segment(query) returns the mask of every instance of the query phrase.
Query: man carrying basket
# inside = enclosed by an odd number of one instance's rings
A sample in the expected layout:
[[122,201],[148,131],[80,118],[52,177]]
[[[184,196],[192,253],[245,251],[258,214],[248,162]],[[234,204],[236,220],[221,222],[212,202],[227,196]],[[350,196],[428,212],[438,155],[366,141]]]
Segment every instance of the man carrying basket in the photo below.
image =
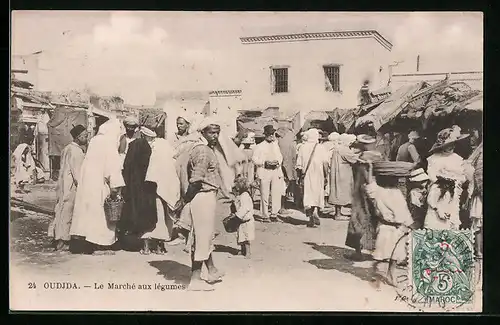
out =
[[122,162],[118,150],[121,126],[117,120],[109,120],[100,126],[97,135],[90,140],[85,158],[82,164],[76,195],[72,223],[70,233],[73,237],[70,243],[70,251],[74,253],[91,253],[95,251],[108,251],[117,240],[115,231],[117,222],[109,222],[104,212],[104,202],[109,198],[114,201],[125,185],[121,172]]

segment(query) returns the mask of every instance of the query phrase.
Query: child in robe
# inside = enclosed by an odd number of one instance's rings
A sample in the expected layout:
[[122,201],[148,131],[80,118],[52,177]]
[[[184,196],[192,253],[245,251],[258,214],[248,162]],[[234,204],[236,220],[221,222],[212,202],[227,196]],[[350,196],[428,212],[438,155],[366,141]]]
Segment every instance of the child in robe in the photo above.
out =
[[236,208],[234,214],[242,221],[237,232],[237,243],[240,245],[241,249],[240,253],[247,258],[251,257],[250,243],[255,239],[255,226],[253,214],[253,202],[251,197],[250,197],[248,180],[244,177],[238,177],[235,181],[233,188],[233,193],[235,197],[234,203]]
[[377,228],[377,235],[373,255],[374,263],[372,267],[373,277],[373,281],[380,284],[376,276],[379,264],[388,262],[389,266],[397,264],[405,264],[407,255],[405,234],[409,232],[414,226],[412,217],[409,210],[405,197],[398,187],[399,182],[399,178],[394,176],[373,176],[373,168],[370,163],[368,183],[365,187],[367,195],[373,202],[376,209],[379,220]]
[[243,152],[245,156],[245,159],[242,164],[243,170],[242,176],[246,178],[249,183],[249,191],[252,198],[254,197],[254,193],[255,189],[252,186],[255,180],[255,166],[252,160],[254,150],[252,149],[255,144],[254,133],[250,133],[242,140]]

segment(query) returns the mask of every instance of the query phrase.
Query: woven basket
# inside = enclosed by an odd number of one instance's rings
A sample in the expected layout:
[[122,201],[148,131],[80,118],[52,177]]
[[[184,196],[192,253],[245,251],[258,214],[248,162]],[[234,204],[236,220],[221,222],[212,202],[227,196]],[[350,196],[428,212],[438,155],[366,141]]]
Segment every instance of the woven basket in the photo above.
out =
[[233,214],[223,219],[223,224],[226,231],[226,232],[231,233],[233,233],[237,231],[239,226],[242,224],[241,219],[240,219]]
[[106,218],[108,222],[116,222],[120,220],[123,206],[124,202],[122,198],[118,198],[114,200],[113,200],[109,197],[105,199],[104,206],[104,210]]
[[408,176],[410,172],[413,168],[414,164],[408,162],[394,161],[379,161],[373,163],[373,171],[375,175],[382,176],[387,176],[404,177]]

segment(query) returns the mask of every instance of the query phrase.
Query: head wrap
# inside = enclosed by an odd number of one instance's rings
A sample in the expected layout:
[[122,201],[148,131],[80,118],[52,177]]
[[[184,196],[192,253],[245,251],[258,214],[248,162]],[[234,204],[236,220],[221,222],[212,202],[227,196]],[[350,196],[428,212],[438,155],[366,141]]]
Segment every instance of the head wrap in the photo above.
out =
[[74,138],[78,137],[79,135],[85,131],[86,131],[86,128],[82,125],[79,124],[79,125],[74,126],[70,131],[71,136]]
[[328,137],[328,141],[333,141],[338,139],[340,135],[338,135],[340,134],[336,132],[332,132]]
[[122,133],[122,126],[120,122],[116,119],[110,119],[104,123],[99,127],[98,131],[97,136],[102,136],[106,138],[111,143],[117,147],[119,146],[119,139]]
[[140,131],[143,134],[149,137],[155,137],[157,136],[156,132],[144,126],[141,126]]
[[180,118],[181,118],[187,122],[187,123],[191,124],[191,119],[192,121],[191,117],[190,117],[186,114],[181,114],[183,115],[179,115],[176,119],[176,120]]
[[411,139],[418,139],[420,137],[418,132],[416,131],[412,131],[408,134],[408,138]]
[[376,142],[376,138],[366,134],[361,134],[357,136],[357,140],[359,143],[366,144],[371,144]]
[[17,164],[20,160],[21,155],[23,154],[27,147],[28,149],[29,147],[29,145],[25,143],[22,143],[18,145],[12,155],[14,159],[13,164]]
[[319,131],[317,129],[313,128],[314,129],[308,129],[310,130],[306,131],[306,136],[307,142],[316,143],[319,141],[320,135]]
[[137,117],[133,116],[127,116],[123,123],[128,126],[137,126],[139,125],[139,121]]
[[194,121],[194,117],[192,117],[186,113],[185,113],[178,115],[175,121],[175,123],[177,123],[177,119],[181,118],[182,119],[186,121],[188,125],[186,132],[188,134],[190,134],[192,132]]
[[211,117],[205,117],[199,124],[197,130],[200,132],[210,125],[215,125],[220,126],[220,124],[215,118]]

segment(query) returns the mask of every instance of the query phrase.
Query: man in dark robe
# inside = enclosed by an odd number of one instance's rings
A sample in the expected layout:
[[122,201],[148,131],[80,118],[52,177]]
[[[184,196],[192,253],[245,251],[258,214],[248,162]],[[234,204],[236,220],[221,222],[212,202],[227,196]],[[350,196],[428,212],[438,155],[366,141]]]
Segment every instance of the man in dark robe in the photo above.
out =
[[[156,197],[156,183],[145,181],[147,171],[152,150],[147,140],[144,136],[137,139],[130,143],[124,162],[123,175],[125,186],[123,193],[123,197],[125,201],[119,225],[121,239],[128,243],[128,239],[139,239],[145,233],[154,230],[157,222]],[[144,245],[143,252],[149,252],[149,244],[148,240],[144,240]]]
[[348,230],[345,245],[355,249],[355,253],[351,255],[347,255],[344,257],[354,260],[359,261],[363,260],[362,249],[370,251],[375,248],[375,244],[377,224],[377,220],[375,217],[375,208],[366,193],[365,188],[368,178],[368,165],[364,162],[373,162],[382,160],[383,158],[381,154],[375,150],[375,138],[368,135],[359,135],[357,138],[357,144],[361,151],[359,158],[360,162],[353,165],[353,171],[354,183],[352,195],[352,211],[348,226]]

